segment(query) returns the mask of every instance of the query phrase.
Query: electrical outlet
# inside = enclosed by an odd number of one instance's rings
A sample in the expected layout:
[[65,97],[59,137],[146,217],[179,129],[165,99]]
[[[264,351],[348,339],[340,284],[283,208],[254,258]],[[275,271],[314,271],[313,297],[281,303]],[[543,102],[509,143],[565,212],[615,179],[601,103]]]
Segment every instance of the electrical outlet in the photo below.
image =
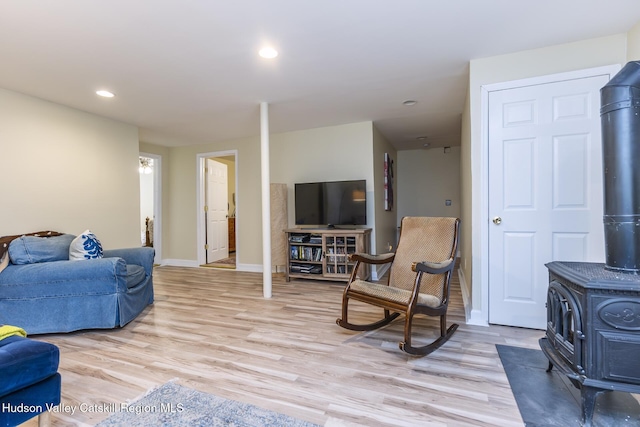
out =
[[448,199],[446,200],[445,201],[445,206],[451,206],[452,202],[452,201]]

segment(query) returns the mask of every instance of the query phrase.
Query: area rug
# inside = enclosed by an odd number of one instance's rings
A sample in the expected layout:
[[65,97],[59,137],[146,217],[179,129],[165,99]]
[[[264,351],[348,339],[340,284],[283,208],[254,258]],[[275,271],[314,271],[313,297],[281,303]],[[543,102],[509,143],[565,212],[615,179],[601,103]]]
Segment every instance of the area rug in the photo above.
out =
[[223,398],[182,386],[172,381],[164,384],[137,400],[119,406],[119,411],[98,424],[97,427],[146,427],[150,426],[183,427],[220,427],[224,426],[243,427],[279,427],[283,426],[302,427],[317,427],[317,425],[293,418],[289,416],[260,408],[253,405]]
[[[566,377],[555,369],[547,374],[548,361],[541,350],[537,350],[501,345],[496,345],[497,349],[523,420],[526,427],[566,427],[581,426],[580,392]],[[636,427],[640,426],[640,404],[629,393],[615,392],[606,392],[598,396],[592,422],[594,427],[606,427],[621,426]]]

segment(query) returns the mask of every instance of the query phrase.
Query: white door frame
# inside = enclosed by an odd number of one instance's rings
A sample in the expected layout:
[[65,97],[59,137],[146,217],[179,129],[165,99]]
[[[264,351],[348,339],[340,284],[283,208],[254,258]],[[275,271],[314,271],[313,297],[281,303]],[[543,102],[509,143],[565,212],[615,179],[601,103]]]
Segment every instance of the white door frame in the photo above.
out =
[[[488,325],[489,319],[489,229],[490,225],[488,188],[489,160],[489,93],[493,91],[512,89],[520,87],[529,86],[603,75],[608,75],[611,79],[621,68],[620,64],[605,66],[568,72],[498,83],[481,86],[481,144],[480,171],[480,185],[481,193],[479,222],[481,231],[477,234],[480,240],[480,254],[473,254],[478,260],[481,281],[480,285],[481,299],[481,306],[479,310],[475,308],[471,311],[467,324]],[[477,289],[475,283],[472,288]]]
[[[196,164],[197,178],[196,182],[197,200],[197,261],[198,265],[204,265],[206,261],[205,243],[206,237],[206,219],[204,213],[204,207],[206,203],[205,187],[204,182],[205,178],[204,170],[207,158],[233,156],[235,160],[235,167],[236,171],[235,175],[236,201],[236,228],[239,221],[240,212],[239,208],[240,204],[239,200],[240,196],[238,189],[238,150],[227,150],[196,154]],[[236,256],[240,257],[240,246],[236,238]]]
[[139,152],[139,156],[153,159],[153,172],[154,204],[153,209],[154,213],[153,236],[153,247],[155,251],[154,263],[160,264],[162,259],[162,156],[155,154],[143,152]]

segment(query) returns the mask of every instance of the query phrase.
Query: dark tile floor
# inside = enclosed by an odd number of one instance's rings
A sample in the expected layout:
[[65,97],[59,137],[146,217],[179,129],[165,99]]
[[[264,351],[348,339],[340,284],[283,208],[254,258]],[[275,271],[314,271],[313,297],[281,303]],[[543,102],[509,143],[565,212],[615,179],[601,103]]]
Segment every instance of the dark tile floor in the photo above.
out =
[[[581,425],[580,391],[572,385],[568,378],[554,369],[550,373],[546,372],[548,361],[542,351],[501,345],[496,345],[516,401],[526,427],[572,427]],[[640,427],[640,405],[629,393],[615,392],[608,392],[598,395],[592,426],[597,427]]]

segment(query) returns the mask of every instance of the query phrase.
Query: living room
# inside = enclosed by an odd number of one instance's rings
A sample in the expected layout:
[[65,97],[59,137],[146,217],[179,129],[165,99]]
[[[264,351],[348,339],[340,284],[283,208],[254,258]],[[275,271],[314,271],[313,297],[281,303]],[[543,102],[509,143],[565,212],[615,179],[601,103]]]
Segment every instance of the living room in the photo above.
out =
[[[120,402],[135,398],[148,389],[178,377],[192,387],[327,425],[413,425],[432,422],[447,425],[521,425],[520,416],[494,349],[496,342],[537,349],[540,331],[490,325],[482,231],[486,229],[483,180],[483,85],[613,65],[640,58],[640,20],[634,26],[595,38],[525,48],[500,55],[469,57],[457,144],[427,147],[398,150],[371,118],[270,133],[270,182],[287,184],[289,191],[289,224],[293,226],[293,183],[349,179],[367,179],[368,225],[373,231],[371,250],[376,253],[396,244],[400,218],[406,215],[450,215],[462,218],[459,306],[452,317],[465,324],[445,348],[423,359],[412,359],[396,352],[397,325],[376,334],[350,334],[334,325],[340,306],[340,286],[304,281],[289,284],[275,277],[273,300],[261,300],[262,236],[259,118],[257,102],[251,115],[251,135],[180,144],[164,145],[140,124],[109,118],[113,105],[97,106],[104,114],[87,112],[72,103],[64,104],[6,87],[0,75],[0,138],[3,154],[0,161],[5,177],[0,236],[49,229],[77,234],[90,227],[107,248],[140,246],[138,156],[142,151],[162,157],[162,261],[155,278],[157,301],[132,323],[119,330],[44,336],[62,348],[63,401],[72,402]],[[232,151],[237,153],[237,271],[201,271],[198,266],[197,155]],[[383,153],[389,153],[396,163],[396,207],[391,211],[383,210]],[[53,416],[53,425],[90,425],[106,418],[107,414],[85,414],[78,419],[61,413]],[[428,197],[445,183],[453,204],[445,207],[444,199],[416,207],[415,200]],[[389,371],[385,377],[358,368],[362,364]],[[367,392],[387,387],[399,390],[397,402],[390,392]],[[414,387],[418,394],[432,386],[430,397],[411,397]],[[435,165],[446,165],[447,175],[432,172]],[[312,379],[302,376],[309,363],[315,371]],[[271,105],[272,120],[277,121],[279,104]],[[435,323],[424,319],[425,329],[432,329]],[[351,391],[345,390],[350,382],[359,384]],[[302,385],[288,384],[303,377]],[[477,411],[459,408],[477,405]],[[347,370],[356,376],[340,376]],[[376,381],[364,381],[372,374]]]

